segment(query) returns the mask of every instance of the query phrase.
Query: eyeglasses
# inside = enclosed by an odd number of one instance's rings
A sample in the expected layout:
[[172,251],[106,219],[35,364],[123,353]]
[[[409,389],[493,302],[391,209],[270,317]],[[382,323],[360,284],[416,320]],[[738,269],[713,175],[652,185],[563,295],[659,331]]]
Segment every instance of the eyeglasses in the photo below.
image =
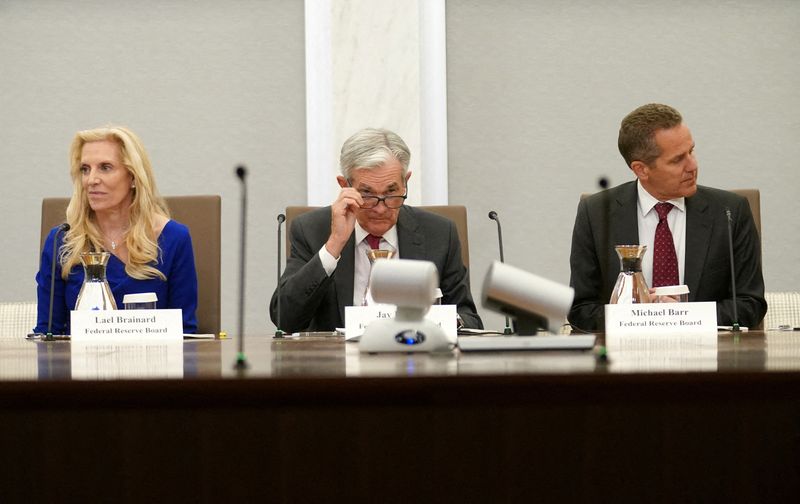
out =
[[377,207],[380,202],[383,202],[388,209],[396,209],[402,207],[407,197],[407,194],[400,196],[371,196],[362,194],[363,203],[359,208],[366,209],[371,209]]
[[[359,205],[361,209],[371,209],[377,207],[381,201],[389,209],[397,209],[404,205],[403,204],[407,197],[407,187],[405,187],[406,191],[404,195],[400,196],[396,196],[392,195],[388,196],[376,196],[360,193],[362,198],[363,204]],[[347,178],[347,183],[349,187],[353,187],[352,181]]]

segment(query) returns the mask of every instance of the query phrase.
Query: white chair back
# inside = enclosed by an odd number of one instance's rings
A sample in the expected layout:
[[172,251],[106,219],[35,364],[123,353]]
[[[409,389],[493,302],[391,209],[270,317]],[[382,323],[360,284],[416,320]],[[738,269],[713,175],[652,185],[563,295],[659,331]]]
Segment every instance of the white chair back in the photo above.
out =
[[5,339],[23,339],[31,332],[36,325],[37,311],[37,302],[5,302],[0,304],[0,338]]
[[763,322],[764,330],[777,329],[780,325],[788,325],[792,327],[800,327],[800,292],[765,292],[765,298],[768,305],[768,309]]

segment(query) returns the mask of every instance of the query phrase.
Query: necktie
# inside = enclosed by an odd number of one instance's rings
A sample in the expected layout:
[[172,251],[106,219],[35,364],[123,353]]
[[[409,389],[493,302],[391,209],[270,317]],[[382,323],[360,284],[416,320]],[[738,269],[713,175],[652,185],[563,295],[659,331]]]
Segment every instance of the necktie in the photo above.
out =
[[373,235],[369,233],[366,237],[366,240],[369,245],[371,249],[380,249],[379,245],[382,237]]
[[[371,270],[371,261],[370,259],[369,269],[360,274],[356,273],[356,284],[357,292],[363,292],[363,297],[359,304],[366,306],[373,303],[373,302],[369,293],[369,278]],[[371,249],[376,250],[380,248],[380,242],[382,237],[371,234],[368,234],[365,239]]]
[[679,285],[679,279],[678,264],[672,235],[667,220],[668,213],[675,207],[670,203],[659,203],[654,206],[658,214],[659,220],[655,233],[653,259],[653,283],[652,287],[656,287],[672,285]]

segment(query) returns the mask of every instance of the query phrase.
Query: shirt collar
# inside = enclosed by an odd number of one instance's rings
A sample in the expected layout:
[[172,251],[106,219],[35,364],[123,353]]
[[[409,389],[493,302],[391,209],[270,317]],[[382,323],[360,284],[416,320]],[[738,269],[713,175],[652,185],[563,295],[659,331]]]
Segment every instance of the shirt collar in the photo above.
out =
[[[639,180],[637,180],[638,204],[639,210],[642,217],[648,215],[660,201],[653,196],[644,188]],[[685,212],[685,198],[683,197],[667,200],[666,202],[670,203],[682,212]]]
[[[381,237],[390,244],[395,250],[399,250],[398,243],[397,225],[395,224]],[[357,220],[354,228],[355,236],[355,242],[356,246],[363,242],[366,237],[369,233],[361,227]]]

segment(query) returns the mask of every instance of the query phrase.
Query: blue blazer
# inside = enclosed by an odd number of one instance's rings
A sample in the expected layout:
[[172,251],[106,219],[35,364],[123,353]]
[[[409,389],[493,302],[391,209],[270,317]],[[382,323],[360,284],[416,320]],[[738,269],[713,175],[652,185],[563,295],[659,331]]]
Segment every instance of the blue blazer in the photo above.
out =
[[[197,279],[191,239],[188,227],[170,219],[165,226],[158,239],[160,251],[159,262],[154,266],[166,276],[166,281],[156,278],[144,280],[133,279],[125,273],[125,264],[112,254],[107,267],[106,276],[119,310],[123,308],[122,300],[127,293],[155,292],[158,298],[157,309],[178,308],[183,310],[183,333],[195,333],[197,329],[196,311],[197,307]],[[79,265],[72,268],[66,281],[61,278],[61,265],[57,262],[56,267],[52,327],[53,334],[70,334],[70,311],[74,309],[84,277],[83,267]],[[45,242],[41,256],[40,269],[36,276],[38,303],[37,325],[33,332],[42,333],[47,332],[51,275],[51,263],[56,227],[51,230]],[[63,232],[59,237],[59,249],[62,245]]]

